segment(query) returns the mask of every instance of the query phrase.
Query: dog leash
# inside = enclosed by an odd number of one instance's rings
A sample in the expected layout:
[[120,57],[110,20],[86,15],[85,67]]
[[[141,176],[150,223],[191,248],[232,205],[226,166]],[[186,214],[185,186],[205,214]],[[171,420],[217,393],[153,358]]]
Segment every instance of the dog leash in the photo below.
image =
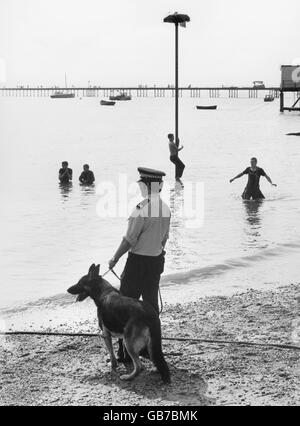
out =
[[110,272],[112,272],[120,282],[121,280],[121,279],[114,270],[113,267],[112,269],[108,269],[108,271],[107,271],[101,276],[104,277]]
[[160,288],[158,289],[160,300],[160,304],[161,306],[159,314],[161,314],[163,311],[164,307],[161,293]]
[[[109,269],[101,276],[104,277],[110,272],[112,272],[120,282],[121,280],[121,279],[118,275],[114,270],[113,268]],[[160,288],[158,290],[160,301],[160,307],[161,305],[159,313],[160,315],[163,311],[164,307],[161,293]]]

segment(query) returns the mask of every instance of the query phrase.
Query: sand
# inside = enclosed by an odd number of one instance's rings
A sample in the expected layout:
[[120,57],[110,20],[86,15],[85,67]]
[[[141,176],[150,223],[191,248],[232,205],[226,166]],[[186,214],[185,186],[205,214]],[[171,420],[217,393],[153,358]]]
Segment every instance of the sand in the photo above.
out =
[[[64,337],[14,337],[2,338],[0,360],[1,369],[0,390],[0,405],[119,405],[148,406],[223,405],[250,406],[254,405],[291,406],[300,405],[300,351],[279,349],[270,347],[249,347],[189,342],[185,343],[164,341],[164,351],[171,370],[172,382],[170,386],[163,385],[159,376],[153,369],[149,361],[144,361],[145,369],[133,382],[123,382],[118,377],[127,369],[121,364],[117,373],[111,373],[104,342],[100,338]],[[274,290],[261,291],[257,290],[231,296],[219,296],[202,298],[186,303],[166,305],[161,317],[164,336],[248,341],[260,343],[280,343],[300,346],[299,285],[294,284]],[[90,303],[72,305],[73,320],[66,318],[64,323],[49,323],[47,329],[62,331],[96,331],[95,307]],[[32,329],[33,325],[24,324],[24,329]],[[14,324],[10,317],[10,326]]]

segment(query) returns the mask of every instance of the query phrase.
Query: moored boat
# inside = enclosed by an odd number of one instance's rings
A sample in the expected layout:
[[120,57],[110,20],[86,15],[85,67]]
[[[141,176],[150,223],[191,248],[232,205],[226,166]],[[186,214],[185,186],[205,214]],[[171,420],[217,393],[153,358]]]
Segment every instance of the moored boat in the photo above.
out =
[[62,99],[71,98],[75,98],[75,93],[73,93],[69,90],[67,88],[67,77],[65,72],[65,84],[66,90],[57,90],[51,95],[49,96],[53,99]]
[[271,95],[266,95],[264,99],[264,102],[273,102],[275,99],[275,97]]
[[213,105],[209,106],[197,106],[196,108],[199,110],[217,110],[217,105]]
[[100,103],[100,105],[107,106],[113,106],[117,103],[114,101],[101,100]]
[[112,101],[128,101],[132,99],[133,98],[129,95],[128,95],[124,92],[123,92],[118,95],[114,96],[113,95],[109,97],[109,100]]
[[54,99],[74,98],[75,96],[75,94],[74,93],[59,91],[55,91],[50,97]]

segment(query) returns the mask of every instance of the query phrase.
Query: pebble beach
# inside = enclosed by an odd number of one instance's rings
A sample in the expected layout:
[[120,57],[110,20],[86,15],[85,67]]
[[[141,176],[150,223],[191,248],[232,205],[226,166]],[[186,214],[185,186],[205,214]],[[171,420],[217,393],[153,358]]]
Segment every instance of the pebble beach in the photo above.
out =
[[[129,366],[120,365],[117,372],[111,372],[104,341],[97,337],[10,336],[2,339],[1,344],[0,364],[2,368],[0,383],[0,402],[2,406],[12,405],[53,406],[75,405],[96,406],[138,406],[257,406],[294,406],[300,403],[300,350],[258,346],[241,346],[229,344],[203,343],[193,341],[181,342],[164,340],[163,345],[166,358],[170,366],[172,381],[170,387],[163,384],[149,361],[144,361],[145,369],[133,382],[122,382],[119,377]],[[276,344],[300,346],[300,323],[299,314],[300,288],[297,283],[274,290],[252,290],[230,296],[211,296],[184,303],[165,304],[161,319],[164,337],[252,342],[260,344]],[[28,316],[22,328],[29,330],[37,329],[46,331],[97,332],[95,308],[92,303],[70,304],[74,316],[61,323],[45,313],[43,324],[39,324]],[[5,324],[18,324],[16,314],[7,314]],[[19,322],[22,317],[19,312]]]

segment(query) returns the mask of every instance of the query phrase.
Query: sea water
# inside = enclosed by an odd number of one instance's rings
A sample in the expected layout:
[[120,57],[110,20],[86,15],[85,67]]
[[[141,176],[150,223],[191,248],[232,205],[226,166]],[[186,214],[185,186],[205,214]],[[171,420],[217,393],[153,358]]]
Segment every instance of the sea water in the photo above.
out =
[[[180,101],[180,136],[184,149],[180,155],[186,166],[184,177],[186,188],[199,182],[203,189],[203,222],[197,227],[189,227],[180,210],[185,200],[185,191],[175,184],[173,164],[169,160],[167,134],[174,129],[173,118],[174,98],[135,98],[130,102],[120,102],[114,107],[100,107],[99,98],[66,99],[1,97],[0,102],[0,235],[1,307],[58,298],[86,272],[91,263],[96,262],[102,264],[102,272],[106,271],[108,261],[114,254],[126,230],[126,214],[109,217],[100,217],[98,207],[101,200],[101,185],[105,182],[118,189],[120,178],[133,188],[138,177],[137,166],[161,169],[167,173],[166,186],[171,190],[165,195],[172,209],[172,222],[166,257],[166,270],[161,282],[163,287],[176,288],[179,302],[187,290],[196,295],[221,294],[226,287],[236,292],[247,288],[270,287],[296,282],[299,278],[300,233],[299,229],[300,209],[300,138],[285,136],[289,132],[300,132],[299,114],[279,114],[279,100],[267,104],[261,99],[198,99],[183,97]],[[263,203],[243,202],[241,197],[246,181],[245,177],[229,185],[229,179],[244,170],[253,156],[258,157],[259,163],[278,185],[275,189],[262,177],[261,188],[267,199]],[[74,174],[72,187],[63,188],[58,185],[58,171],[63,160],[68,160]],[[85,163],[89,163],[97,178],[95,187],[81,187],[78,178]],[[195,105],[218,104],[218,111],[197,111]],[[115,268],[121,274],[125,258]],[[117,285],[116,277],[109,275],[109,280]]]

